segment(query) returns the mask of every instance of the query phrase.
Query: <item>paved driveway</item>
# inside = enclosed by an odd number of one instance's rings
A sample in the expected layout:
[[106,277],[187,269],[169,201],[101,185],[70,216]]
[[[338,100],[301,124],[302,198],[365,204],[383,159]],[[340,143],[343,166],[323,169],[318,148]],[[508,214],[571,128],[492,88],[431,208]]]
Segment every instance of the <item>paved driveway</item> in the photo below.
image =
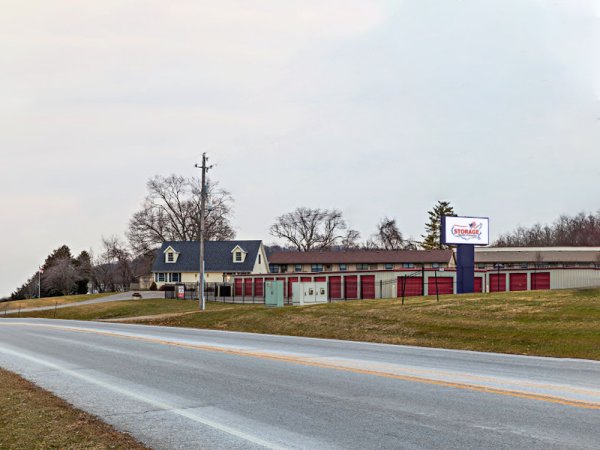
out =
[[[132,292],[123,292],[108,296],[75,303],[60,305],[56,306],[56,308],[62,308],[89,304],[119,301],[123,301],[132,300]],[[149,299],[164,298],[164,292],[160,291],[148,291],[146,292],[141,292],[143,299]],[[20,309],[20,313],[34,311],[50,310],[55,308],[55,306],[46,306],[48,307],[43,307],[24,309]],[[13,314],[18,312],[18,310],[6,311],[6,314]]]

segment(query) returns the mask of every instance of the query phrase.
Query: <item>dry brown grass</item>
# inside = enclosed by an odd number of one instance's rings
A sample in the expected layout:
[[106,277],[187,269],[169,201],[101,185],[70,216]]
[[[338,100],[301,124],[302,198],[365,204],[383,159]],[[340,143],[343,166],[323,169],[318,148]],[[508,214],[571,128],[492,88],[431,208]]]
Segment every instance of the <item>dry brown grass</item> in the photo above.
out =
[[149,449],[127,434],[116,431],[114,428],[95,417],[73,407],[66,402],[13,373],[0,369],[0,449],[22,450],[41,449],[83,449],[98,450],[109,449],[142,450]]
[[103,293],[101,294],[91,294],[67,296],[53,297],[43,298],[39,299],[21,300],[0,303],[0,315],[6,310],[10,311],[14,310],[52,306],[76,303],[84,301],[116,294],[114,293]]

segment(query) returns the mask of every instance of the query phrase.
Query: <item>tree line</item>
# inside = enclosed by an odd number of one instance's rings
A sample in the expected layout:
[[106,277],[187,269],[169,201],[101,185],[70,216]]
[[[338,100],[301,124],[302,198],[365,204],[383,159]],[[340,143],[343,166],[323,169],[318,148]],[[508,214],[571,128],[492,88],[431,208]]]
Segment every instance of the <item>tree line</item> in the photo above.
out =
[[455,215],[454,211],[449,202],[439,201],[429,213],[429,220],[425,225],[425,233],[422,241],[418,241],[411,237],[406,238],[400,229],[396,219],[385,216],[379,221],[373,234],[362,240],[360,232],[349,227],[340,210],[302,207],[297,208],[293,211],[277,217],[275,222],[270,228],[270,235],[284,241],[284,245],[269,245],[269,251],[306,251],[341,250],[345,251],[358,250],[416,250],[420,248],[430,250],[448,248],[440,242],[441,215]]
[[497,247],[530,247],[571,246],[575,247],[600,246],[600,210],[594,213],[588,213],[582,212],[573,216],[565,215],[561,215],[552,223],[543,225],[538,223],[530,227],[519,226],[514,230],[500,235],[493,245]]
[[[38,283],[41,278],[41,297],[94,292],[110,292],[124,290],[141,275],[149,274],[158,249],[164,241],[195,241],[199,239],[199,220],[201,187],[197,178],[174,175],[166,176],[155,175],[146,182],[147,193],[139,209],[133,213],[125,233],[126,241],[116,236],[102,237],[100,252],[84,251],[73,257],[68,246],[64,245],[50,253],[41,268],[11,294],[13,300],[38,297]],[[443,215],[456,215],[449,201],[438,201],[428,213],[429,217],[420,240],[405,236],[396,219],[385,216],[379,220],[373,233],[363,238],[358,230],[352,229],[339,209],[312,208],[304,206],[276,217],[269,230],[270,235],[281,242],[268,245],[268,251],[383,250],[445,249],[440,241],[441,219]],[[600,246],[600,210],[595,213],[580,213],[574,216],[562,215],[549,225],[536,224],[530,227],[519,226],[514,230],[503,234],[491,245],[498,247]],[[207,240],[233,240],[236,235],[232,222],[234,200],[230,192],[219,187],[218,183],[208,180],[205,236]]]

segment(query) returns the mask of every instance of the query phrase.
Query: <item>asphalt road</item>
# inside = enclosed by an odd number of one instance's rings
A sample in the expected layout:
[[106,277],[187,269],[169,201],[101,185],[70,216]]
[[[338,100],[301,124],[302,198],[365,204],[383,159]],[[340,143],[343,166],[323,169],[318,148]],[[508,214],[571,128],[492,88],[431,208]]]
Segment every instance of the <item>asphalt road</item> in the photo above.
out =
[[[54,306],[31,308],[18,310],[2,311],[2,315],[8,314],[14,314],[34,311],[51,310],[58,308],[63,308],[82,305],[99,303],[132,300],[132,296],[133,292],[129,291],[112,295],[79,302]],[[142,291],[141,293],[144,299],[159,298],[164,298],[164,292],[158,291]]]
[[600,445],[600,363],[595,361],[542,358],[228,332],[155,327],[141,325],[0,318],[0,366],[19,374],[157,449],[194,448],[221,449],[286,448],[335,449],[598,449]]

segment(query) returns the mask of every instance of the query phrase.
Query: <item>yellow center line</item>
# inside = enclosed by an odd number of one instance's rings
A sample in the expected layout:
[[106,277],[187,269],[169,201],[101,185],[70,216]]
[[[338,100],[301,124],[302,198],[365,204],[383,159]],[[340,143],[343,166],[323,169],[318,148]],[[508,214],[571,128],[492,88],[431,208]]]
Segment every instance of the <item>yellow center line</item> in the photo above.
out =
[[[314,357],[290,356],[256,351],[195,344],[189,344],[172,341],[133,336],[116,333],[105,332],[53,325],[31,324],[0,323],[5,326],[25,326],[51,328],[85,333],[111,337],[123,338],[178,347],[230,354],[316,367],[370,375],[429,384],[511,396],[592,409],[600,409],[600,403],[586,401],[557,396],[482,385],[456,381],[448,381],[413,375],[405,375],[373,369],[364,369],[338,363],[316,361]],[[459,374],[447,374],[455,377]]]

